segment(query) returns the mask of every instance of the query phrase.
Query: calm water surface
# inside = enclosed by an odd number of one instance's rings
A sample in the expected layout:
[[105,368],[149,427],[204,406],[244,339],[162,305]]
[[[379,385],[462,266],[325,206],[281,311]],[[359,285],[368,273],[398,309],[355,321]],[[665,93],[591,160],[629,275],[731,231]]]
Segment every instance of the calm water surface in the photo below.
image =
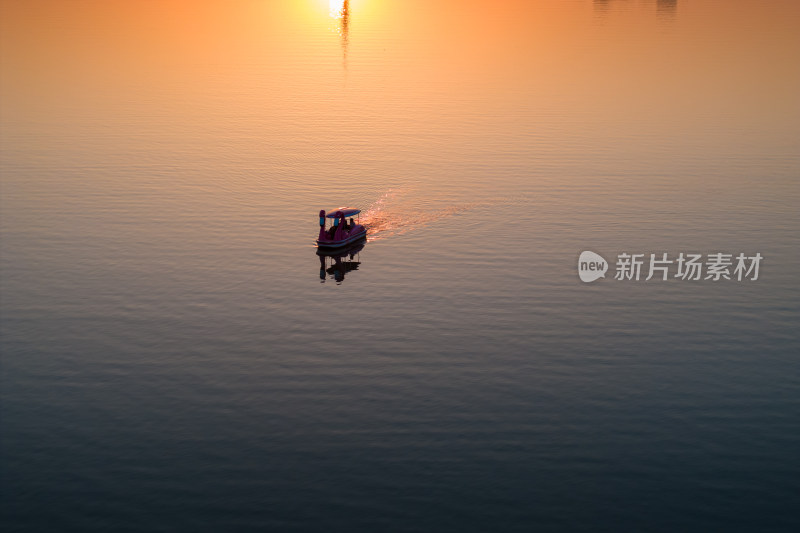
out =
[[[800,282],[800,3],[787,0],[475,1],[312,0],[231,2],[5,1],[0,12],[0,267],[0,487],[3,531],[794,531],[800,529]],[[595,250],[613,261],[620,253],[760,253],[764,257],[758,281],[614,281],[581,284],[575,264],[582,250]],[[341,267],[316,255],[317,210],[340,205],[364,208],[371,240]]]

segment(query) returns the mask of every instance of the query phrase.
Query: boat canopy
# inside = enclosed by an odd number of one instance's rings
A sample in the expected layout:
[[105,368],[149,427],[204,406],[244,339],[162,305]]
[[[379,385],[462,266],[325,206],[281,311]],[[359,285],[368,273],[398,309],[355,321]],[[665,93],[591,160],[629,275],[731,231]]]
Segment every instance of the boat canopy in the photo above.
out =
[[340,208],[329,211],[326,216],[327,218],[334,219],[339,217],[339,213],[341,213],[347,218],[354,216],[360,213],[360,210],[355,208],[340,207]]

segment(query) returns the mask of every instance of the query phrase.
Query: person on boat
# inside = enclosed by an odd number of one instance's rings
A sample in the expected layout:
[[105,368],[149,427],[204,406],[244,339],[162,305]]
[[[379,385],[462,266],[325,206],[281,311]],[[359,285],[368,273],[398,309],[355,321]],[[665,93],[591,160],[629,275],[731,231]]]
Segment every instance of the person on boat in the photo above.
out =
[[339,219],[335,217],[334,222],[334,223],[329,230],[329,237],[332,241],[334,238],[334,236],[338,228],[339,223]]
[[337,241],[343,240],[347,236],[346,225],[346,218],[342,212],[337,212],[334,221],[334,232],[332,236],[332,240]]

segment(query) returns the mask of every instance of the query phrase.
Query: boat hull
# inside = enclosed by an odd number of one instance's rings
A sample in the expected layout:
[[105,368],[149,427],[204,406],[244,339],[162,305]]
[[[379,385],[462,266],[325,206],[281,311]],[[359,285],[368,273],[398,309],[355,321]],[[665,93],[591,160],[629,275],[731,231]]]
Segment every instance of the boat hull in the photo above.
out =
[[317,240],[316,242],[318,247],[322,249],[332,249],[341,248],[349,245],[358,241],[366,238],[367,232],[365,228],[363,231],[349,236],[343,240],[335,241],[323,241]]

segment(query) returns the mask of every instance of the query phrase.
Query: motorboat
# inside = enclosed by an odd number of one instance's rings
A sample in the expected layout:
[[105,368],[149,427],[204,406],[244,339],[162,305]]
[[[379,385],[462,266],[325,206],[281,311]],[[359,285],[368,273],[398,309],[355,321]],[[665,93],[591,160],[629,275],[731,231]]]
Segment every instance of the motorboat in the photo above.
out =
[[[366,228],[359,223],[359,218],[360,210],[355,208],[341,207],[326,213],[325,209],[319,212],[319,222],[320,228],[318,238],[316,242],[318,247],[328,249],[344,247],[366,238],[367,232]],[[332,224],[328,227],[328,220],[332,220]]]

